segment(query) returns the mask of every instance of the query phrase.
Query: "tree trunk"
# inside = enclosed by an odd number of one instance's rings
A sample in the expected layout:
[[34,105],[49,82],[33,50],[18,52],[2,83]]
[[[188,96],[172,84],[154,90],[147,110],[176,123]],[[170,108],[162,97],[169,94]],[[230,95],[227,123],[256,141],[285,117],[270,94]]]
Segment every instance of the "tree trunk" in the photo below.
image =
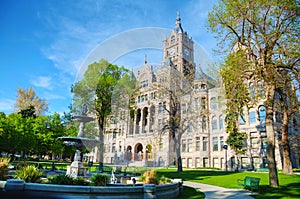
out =
[[99,171],[102,172],[103,170],[104,148],[104,120],[103,118],[99,118],[98,120],[99,130],[99,138],[100,142],[99,155]]
[[174,136],[178,136],[178,139],[177,139],[174,137],[173,139],[175,146],[177,161],[177,172],[179,173],[183,171],[182,166],[181,152],[180,141],[181,139],[180,138],[181,136],[177,134],[178,135],[174,134],[176,135]]
[[266,110],[266,131],[268,144],[267,151],[267,156],[269,172],[269,185],[272,187],[278,187],[279,185],[278,180],[278,176],[276,164],[275,155],[275,140],[274,121],[273,117],[274,113],[274,102],[275,88],[273,85],[269,85],[267,89],[267,93]]
[[283,117],[282,134],[282,139],[283,157],[283,173],[286,174],[293,174],[292,166],[290,156],[290,150],[288,136],[288,114],[286,109],[284,107],[283,113]]

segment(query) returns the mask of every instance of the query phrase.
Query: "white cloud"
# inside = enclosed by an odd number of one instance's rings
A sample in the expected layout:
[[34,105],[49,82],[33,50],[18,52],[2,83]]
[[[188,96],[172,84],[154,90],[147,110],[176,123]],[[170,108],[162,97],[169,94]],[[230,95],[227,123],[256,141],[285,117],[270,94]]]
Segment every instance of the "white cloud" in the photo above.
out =
[[0,102],[0,112],[10,113],[13,112],[14,108],[15,100],[9,99],[1,99]]
[[37,87],[39,87],[46,88],[51,90],[52,88],[51,81],[51,77],[47,76],[38,76],[40,77],[35,77],[37,78],[33,79],[30,80],[31,84],[32,84]]

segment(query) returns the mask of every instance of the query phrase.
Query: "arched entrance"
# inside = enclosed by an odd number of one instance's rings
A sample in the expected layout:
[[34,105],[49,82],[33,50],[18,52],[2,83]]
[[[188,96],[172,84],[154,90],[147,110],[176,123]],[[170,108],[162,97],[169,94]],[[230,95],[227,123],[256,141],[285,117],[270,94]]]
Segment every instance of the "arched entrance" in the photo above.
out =
[[137,143],[135,146],[134,152],[135,154],[135,160],[138,161],[143,160],[143,155],[144,157],[143,150],[143,145],[141,143]]

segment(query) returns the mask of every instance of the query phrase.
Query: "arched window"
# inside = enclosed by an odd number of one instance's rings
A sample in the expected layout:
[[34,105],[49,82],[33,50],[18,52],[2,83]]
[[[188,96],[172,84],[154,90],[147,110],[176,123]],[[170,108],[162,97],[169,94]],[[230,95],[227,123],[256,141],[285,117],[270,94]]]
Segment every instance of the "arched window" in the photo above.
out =
[[224,125],[224,122],[223,117],[221,114],[219,117],[219,129],[223,129]]
[[266,111],[265,106],[261,105],[263,106],[260,106],[258,110],[259,110],[259,120],[261,124],[264,123],[265,123],[266,117]]
[[212,117],[212,130],[217,130],[218,129],[217,124],[217,119],[214,115],[214,117]]

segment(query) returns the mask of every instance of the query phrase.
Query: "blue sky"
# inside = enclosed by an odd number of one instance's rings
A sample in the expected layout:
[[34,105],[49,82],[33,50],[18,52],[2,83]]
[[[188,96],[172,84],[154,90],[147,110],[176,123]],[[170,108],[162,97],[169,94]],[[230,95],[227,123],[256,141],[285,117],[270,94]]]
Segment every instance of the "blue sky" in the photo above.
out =
[[217,61],[218,58],[213,53],[217,43],[212,34],[207,31],[207,14],[216,1],[196,0],[187,1],[177,0],[94,0],[83,0],[79,1],[69,0],[0,0],[0,65],[1,69],[0,88],[0,111],[8,114],[13,112],[18,88],[28,89],[31,85],[39,98],[44,99],[49,103],[48,115],[56,112],[61,113],[65,111],[69,111],[68,107],[72,102],[72,96],[70,90],[71,85],[79,79],[89,61],[98,60],[104,57],[110,62],[130,68],[134,68],[142,65],[146,53],[148,63],[159,64],[162,60],[162,36],[167,36],[168,31],[174,28],[178,9],[179,10],[183,28],[196,43],[195,45],[205,51],[207,59]]

